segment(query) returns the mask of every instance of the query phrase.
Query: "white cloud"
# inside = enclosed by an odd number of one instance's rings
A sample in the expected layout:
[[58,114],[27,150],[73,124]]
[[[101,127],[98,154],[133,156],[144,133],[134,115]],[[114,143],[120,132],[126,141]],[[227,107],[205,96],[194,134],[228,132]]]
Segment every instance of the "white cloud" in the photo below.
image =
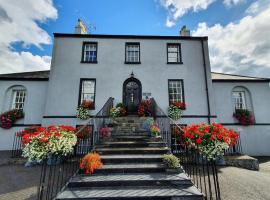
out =
[[236,6],[237,5],[245,2],[245,0],[224,0],[223,2],[225,6],[229,7]]
[[[229,23],[228,25],[224,26],[217,24],[213,26],[209,26],[205,23],[200,23],[197,28],[193,33],[193,35],[205,35],[209,37],[209,47],[212,69],[214,71],[234,73],[239,73],[253,75],[266,76],[270,77],[270,22],[270,4],[267,5],[257,13],[252,15],[248,15],[242,18],[239,22]],[[258,0],[259,4],[265,1],[259,1]]]
[[12,44],[17,42],[21,42],[24,47],[28,47],[32,45],[36,46],[41,49],[43,44],[51,44],[51,39],[47,32],[40,27],[37,23],[46,23],[48,20],[57,18],[57,11],[53,5],[52,0],[5,0],[0,0],[0,5],[0,73],[6,73],[22,71],[26,71],[48,69],[50,64],[50,56],[44,56],[34,55],[30,52],[25,51],[17,52],[12,48]]
[[189,11],[198,12],[198,11],[207,9],[208,6],[216,0],[160,0],[161,5],[167,9],[168,13],[166,24],[167,27],[171,27],[175,25],[175,22]]

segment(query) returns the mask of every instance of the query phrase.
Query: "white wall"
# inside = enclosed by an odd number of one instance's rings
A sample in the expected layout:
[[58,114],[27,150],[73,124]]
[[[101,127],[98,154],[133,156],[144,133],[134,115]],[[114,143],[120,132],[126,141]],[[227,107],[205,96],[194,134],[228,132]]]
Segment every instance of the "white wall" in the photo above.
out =
[[12,149],[13,139],[15,132],[23,130],[25,126],[33,124],[41,124],[42,120],[42,117],[44,113],[45,105],[47,90],[47,85],[48,81],[24,81],[0,80],[0,113],[10,110],[11,106],[12,94],[9,89],[13,86],[18,85],[24,86],[26,89],[26,97],[25,101],[24,108],[25,117],[17,121],[16,124],[21,126],[12,128],[7,130],[0,128],[0,150],[8,150]]
[[[230,127],[240,132],[242,142],[243,152],[250,155],[259,156],[270,156],[270,100],[270,92],[269,83],[265,82],[213,82],[214,95],[216,102],[216,109],[218,118],[217,121],[228,125],[230,124],[236,124],[229,127]],[[249,126],[242,126],[236,125],[237,121],[233,116],[234,109],[231,92],[232,92],[233,88],[238,86],[245,87],[250,92],[251,96],[251,101],[255,118],[255,125]]]
[[[184,85],[185,99],[187,106],[187,110],[183,113],[186,115],[207,115],[206,87],[205,83],[203,62],[201,40],[171,40],[149,39],[117,39],[91,38],[62,38],[56,37],[54,43],[54,47],[48,94],[47,98],[45,116],[57,116],[61,115],[68,116],[74,116],[78,102],[80,78],[96,78],[96,110],[91,113],[96,113],[104,104],[109,97],[115,97],[115,103],[122,102],[123,83],[130,75],[132,71],[137,79],[141,80],[142,86],[142,92],[151,92],[154,97],[163,110],[167,110],[169,104],[168,95],[168,79],[184,79]],[[98,64],[91,64],[81,63],[82,45],[83,41],[98,42]],[[124,64],[125,60],[125,42],[140,42],[141,56],[141,64],[131,65],[133,64]],[[167,64],[167,43],[175,43],[177,42],[182,44],[182,58],[183,64]],[[212,90],[208,52],[207,41],[204,41],[204,45],[206,61],[207,75],[210,93],[211,94]],[[42,123],[47,124],[49,119],[44,119]],[[210,96],[210,104],[214,103]],[[200,121],[205,120],[205,118],[195,120]]]

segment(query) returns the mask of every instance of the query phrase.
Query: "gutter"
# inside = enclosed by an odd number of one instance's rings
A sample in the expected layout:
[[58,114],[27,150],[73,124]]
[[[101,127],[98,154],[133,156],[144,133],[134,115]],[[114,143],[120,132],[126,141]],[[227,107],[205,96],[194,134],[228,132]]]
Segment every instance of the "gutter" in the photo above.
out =
[[211,113],[210,107],[209,96],[208,82],[207,79],[207,71],[205,58],[205,54],[203,40],[201,40],[201,44],[203,57],[203,61],[204,73],[205,82],[206,90],[207,108],[208,112],[208,117],[207,117],[209,125],[211,122],[211,117],[210,119]]

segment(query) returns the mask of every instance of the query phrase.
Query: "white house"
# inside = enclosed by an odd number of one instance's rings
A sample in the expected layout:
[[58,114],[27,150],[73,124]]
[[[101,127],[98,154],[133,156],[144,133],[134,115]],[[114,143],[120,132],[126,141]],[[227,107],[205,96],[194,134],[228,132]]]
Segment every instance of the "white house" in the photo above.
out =
[[[203,122],[210,123],[215,121],[231,127],[241,132],[243,152],[252,155],[270,155],[269,141],[270,137],[270,96],[269,79],[215,73],[211,73],[207,37],[191,37],[185,29],[180,36],[154,36],[132,35],[108,35],[86,34],[79,26],[76,34],[69,34],[55,33],[53,50],[52,54],[51,71],[30,72],[0,75],[0,113],[15,108],[23,108],[25,117],[17,122],[14,127],[8,130],[0,129],[0,150],[7,150],[12,148],[13,137],[15,132],[32,125],[67,124],[75,126],[86,122],[76,119],[76,109],[83,99],[89,99],[95,102],[91,115],[95,115],[105,103],[109,97],[113,97],[115,103],[121,102],[125,103],[130,114],[136,113],[136,105],[144,98],[153,98],[166,113],[170,102],[181,101],[186,103],[187,107],[179,124],[189,124]],[[255,124],[250,126],[242,126],[233,118],[234,109],[239,106],[251,110],[255,117]]]

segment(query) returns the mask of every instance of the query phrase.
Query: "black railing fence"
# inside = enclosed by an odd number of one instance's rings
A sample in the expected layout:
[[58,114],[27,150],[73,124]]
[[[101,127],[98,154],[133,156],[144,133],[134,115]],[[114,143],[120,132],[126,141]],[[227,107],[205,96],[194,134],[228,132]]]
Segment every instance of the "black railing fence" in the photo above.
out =
[[40,182],[38,189],[38,200],[50,200],[55,198],[58,193],[62,190],[72,176],[73,176],[78,172],[79,168],[79,164],[82,157],[89,152],[95,149],[95,144],[99,141],[100,135],[100,128],[104,127],[109,119],[109,111],[113,106],[113,98],[109,98],[100,111],[93,117],[83,126],[78,130],[76,134],[80,133],[90,126],[93,127],[91,136],[87,139],[79,139],[77,144],[72,155],[70,155],[64,159],[62,163],[57,165],[49,165],[45,162],[43,163],[41,171]]
[[22,137],[20,136],[20,132],[15,132],[14,136],[12,149],[11,154],[11,158],[17,158],[22,156]]
[[204,195],[205,199],[210,200],[221,200],[220,190],[219,186],[218,173],[215,161],[210,161],[205,158],[195,150],[191,149],[184,145],[180,145],[181,134],[175,134],[175,131],[182,132],[182,127],[179,125],[164,112],[157,104],[154,99],[152,99],[154,110],[154,118],[156,122],[159,126],[161,130],[161,135],[164,141],[170,148],[171,146],[171,151],[174,155],[178,157],[181,165],[186,174],[190,177],[193,183]]

